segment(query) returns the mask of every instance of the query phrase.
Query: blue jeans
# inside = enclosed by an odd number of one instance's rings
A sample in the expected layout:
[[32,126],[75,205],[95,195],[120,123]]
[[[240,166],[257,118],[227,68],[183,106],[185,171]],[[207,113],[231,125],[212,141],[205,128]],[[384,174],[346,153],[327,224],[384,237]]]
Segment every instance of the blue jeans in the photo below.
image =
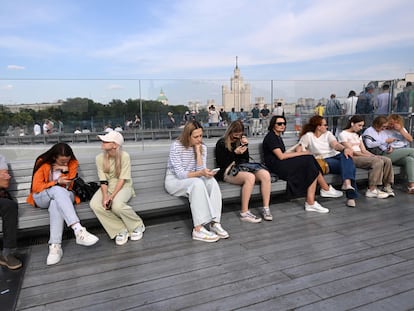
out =
[[349,199],[354,199],[358,197],[357,186],[355,180],[356,169],[353,161],[351,157],[346,158],[342,152],[333,157],[325,158],[325,159],[329,166],[330,173],[335,174],[341,175],[342,180],[350,179],[352,187],[356,190],[355,191],[351,190],[346,190],[346,197]]
[[44,209],[48,208],[50,219],[50,235],[49,244],[61,244],[64,225],[64,221],[69,226],[79,222],[79,219],[75,211],[74,203],[74,194],[61,186],[54,186],[38,193],[32,195],[37,206]]

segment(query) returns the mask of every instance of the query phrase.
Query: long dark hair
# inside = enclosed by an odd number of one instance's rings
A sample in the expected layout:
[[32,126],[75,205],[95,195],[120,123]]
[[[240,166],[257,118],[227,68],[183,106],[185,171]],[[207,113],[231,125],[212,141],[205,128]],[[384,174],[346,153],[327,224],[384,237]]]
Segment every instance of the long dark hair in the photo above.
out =
[[324,120],[324,118],[322,116],[316,115],[309,119],[308,123],[304,125],[300,134],[300,138],[308,132],[313,132],[313,134],[316,130],[316,128],[322,124],[322,120]]
[[71,147],[68,144],[64,143],[58,143],[54,145],[50,148],[50,149],[39,156],[36,159],[33,171],[33,175],[44,163],[53,164],[56,160],[59,155],[60,156],[71,157],[72,160],[76,160],[76,158]]
[[[276,115],[272,117],[269,123],[268,129],[269,131],[273,131],[276,121],[278,118],[282,118],[286,124],[286,118],[284,116],[278,115]],[[285,128],[286,130],[286,127]]]
[[352,116],[348,121],[347,124],[344,129],[344,130],[348,129],[352,127],[352,123],[354,123],[365,122],[364,118],[362,116],[358,115],[356,115]]

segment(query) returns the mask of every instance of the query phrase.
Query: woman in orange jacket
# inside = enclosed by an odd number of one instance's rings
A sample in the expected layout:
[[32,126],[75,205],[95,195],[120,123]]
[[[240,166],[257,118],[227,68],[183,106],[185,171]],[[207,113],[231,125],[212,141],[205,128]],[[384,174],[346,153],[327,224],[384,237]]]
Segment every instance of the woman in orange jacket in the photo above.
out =
[[73,185],[73,180],[77,174],[78,162],[71,147],[65,143],[58,143],[53,146],[47,151],[39,156],[36,160],[33,172],[32,180],[31,191],[27,199],[28,204],[38,207],[48,209],[50,218],[50,228],[49,251],[47,259],[47,265],[55,264],[59,262],[63,254],[61,245],[64,222],[73,229],[76,237],[76,243],[85,246],[90,246],[94,244],[98,241],[98,237],[88,232],[85,228],[80,225],[80,221],[75,210],[74,203],[79,203],[80,201],[71,190]]

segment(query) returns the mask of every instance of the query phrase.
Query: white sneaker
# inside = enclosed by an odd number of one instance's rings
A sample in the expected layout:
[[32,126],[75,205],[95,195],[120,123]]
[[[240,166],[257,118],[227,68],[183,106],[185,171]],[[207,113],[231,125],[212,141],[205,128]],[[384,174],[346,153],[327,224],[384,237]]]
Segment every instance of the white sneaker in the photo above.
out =
[[59,263],[63,255],[63,251],[61,247],[61,244],[50,244],[49,247],[49,253],[47,257],[47,265],[53,265]]
[[336,190],[335,188],[330,185],[328,190],[324,190],[322,189],[320,190],[320,194],[322,197],[335,198],[342,197],[344,192]]
[[193,240],[195,240],[207,242],[215,242],[219,240],[221,238],[216,234],[214,233],[209,231],[203,227],[201,227],[200,231],[196,231],[194,228],[192,232],[192,236]]
[[395,195],[394,191],[391,186],[392,185],[385,185],[383,191],[387,193],[388,193],[389,196],[395,197]]
[[244,213],[240,213],[240,217],[241,221],[249,222],[254,223],[259,223],[263,220],[261,219],[263,218],[255,216],[254,214],[249,211],[248,211]]
[[377,198],[381,199],[388,198],[389,194],[385,192],[381,191],[377,188],[373,190],[372,191],[368,189],[367,190],[365,196],[369,198]]
[[270,211],[270,208],[264,208],[263,206],[262,213],[263,219],[267,221],[272,221],[273,219],[273,217]]
[[76,239],[76,243],[80,245],[86,246],[90,246],[95,244],[99,239],[98,237],[88,232],[85,227],[83,227],[76,232],[75,233]]
[[313,205],[311,205],[306,202],[305,203],[305,210],[308,211],[312,211],[320,213],[328,213],[329,211],[330,210],[322,206],[316,201],[315,201]]
[[143,224],[142,226],[138,226],[134,231],[133,230],[130,236],[130,240],[135,241],[142,239],[143,235],[144,230],[145,232],[145,227]]
[[229,235],[227,231],[223,229],[220,223],[215,222],[211,224],[210,225],[210,231],[214,233],[221,238],[225,239],[229,237]]
[[116,245],[125,245],[123,244],[127,243],[129,234],[128,233],[128,232],[125,228],[124,230],[117,234],[115,238],[115,241]]

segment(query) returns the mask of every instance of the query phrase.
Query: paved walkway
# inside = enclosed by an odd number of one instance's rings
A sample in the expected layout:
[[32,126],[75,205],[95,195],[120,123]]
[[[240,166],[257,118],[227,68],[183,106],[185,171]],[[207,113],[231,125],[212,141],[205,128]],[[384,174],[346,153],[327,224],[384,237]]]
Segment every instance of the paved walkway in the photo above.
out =
[[[271,207],[275,220],[259,224],[241,223],[237,216],[238,205],[225,205],[222,223],[232,237],[212,244],[191,240],[191,221],[188,213],[167,219],[144,219],[147,227],[143,240],[116,247],[99,226],[92,229],[101,239],[94,247],[87,248],[76,245],[71,232],[63,244],[64,255],[61,263],[50,267],[46,266],[47,244],[40,240],[28,247],[30,253],[26,273],[17,306],[18,310],[253,310],[414,310],[414,196],[396,190],[397,197],[383,200],[359,198],[357,208],[349,208],[344,205],[345,199],[320,199],[322,204],[332,210],[329,214],[306,213],[303,208],[303,199],[287,201],[280,197],[273,197]],[[256,213],[258,203],[251,205]]]

